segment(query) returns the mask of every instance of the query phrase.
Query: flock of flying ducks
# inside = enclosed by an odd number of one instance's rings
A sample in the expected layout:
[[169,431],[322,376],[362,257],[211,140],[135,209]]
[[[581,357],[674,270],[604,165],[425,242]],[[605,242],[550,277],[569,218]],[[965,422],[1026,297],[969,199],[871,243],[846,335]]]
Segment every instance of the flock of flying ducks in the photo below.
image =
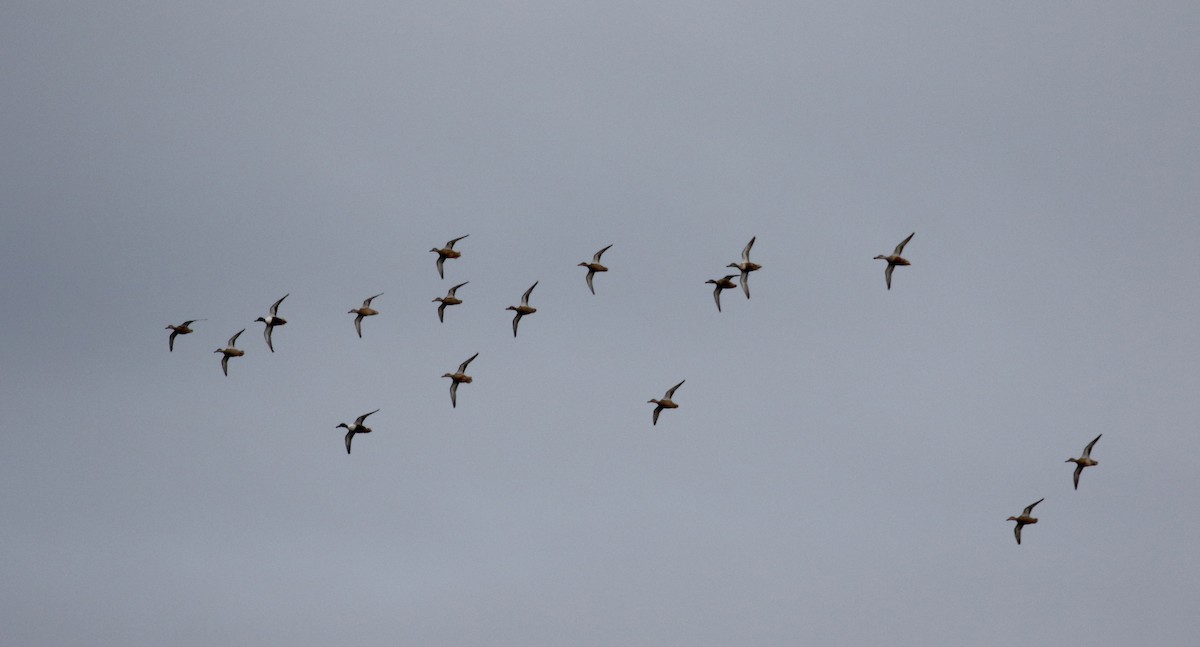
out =
[[[762,266],[750,260],[750,253],[757,237],[752,237],[741,253],[741,261],[725,266],[739,270],[739,274],[729,274],[719,279],[706,280],[706,284],[715,284],[713,294],[717,309],[721,311],[720,295],[723,290],[736,288],[740,284],[746,298],[750,298],[749,277],[752,272],[760,270]],[[898,266],[907,266],[912,264],[901,255],[906,245],[914,237],[915,231],[899,243],[891,255],[878,255],[873,259],[886,261],[885,285],[890,291],[893,271]],[[270,351],[274,352],[272,334],[275,327],[284,325],[288,322],[278,315],[278,308],[290,293],[280,298],[270,307],[268,315],[254,320],[264,323],[264,338]],[[472,382],[472,376],[465,374],[469,364],[478,356],[478,352],[460,364],[456,371],[442,376],[451,379],[450,396],[452,407],[456,407],[458,386]],[[449,240],[442,248],[434,247],[430,251],[438,254],[436,265],[439,277],[444,279],[444,261],[461,257],[462,253],[453,247],[470,234]],[[537,309],[529,305],[529,298],[539,282],[535,281],[523,294],[519,305],[505,308],[516,312],[512,321],[513,335],[517,336],[519,323],[522,317],[536,313]],[[376,409],[357,417],[353,424],[341,423],[335,428],[346,428],[345,447],[349,455],[354,435],[373,432],[365,423],[366,418],[380,410]],[[597,251],[590,262],[582,262],[577,265],[588,269],[585,279],[590,293],[595,294],[593,280],[596,273],[607,272],[608,268],[601,264],[601,256],[613,246],[609,244]],[[651,399],[646,402],[657,405],[652,414],[652,425],[657,425],[661,411],[680,407],[672,398],[685,379],[667,390],[661,399]],[[229,358],[244,356],[245,351],[236,347],[237,338],[244,332],[244,328],[230,337],[225,347],[213,351],[221,354],[221,369],[227,377]],[[349,310],[348,314],[355,314],[354,324],[358,337],[362,337],[363,318],[380,314],[370,306],[381,293],[365,299],[360,307]],[[1085,467],[1096,466],[1098,462],[1090,458],[1091,450],[1101,436],[1097,436],[1085,448],[1081,457],[1066,460],[1077,464],[1074,474],[1074,484],[1077,491],[1081,473]],[[1021,544],[1021,530],[1026,525],[1036,524],[1038,519],[1031,516],[1033,508],[1043,501],[1044,497],[1025,508],[1020,516],[1010,516],[1007,520],[1017,522],[1014,531],[1017,543]],[[456,291],[467,285],[468,281],[452,286],[445,296],[432,299],[438,303],[438,319],[444,323],[445,308],[464,302],[456,296]],[[171,333],[168,340],[169,351],[173,352],[175,337],[192,333],[191,324],[205,319],[195,319],[166,327]]]

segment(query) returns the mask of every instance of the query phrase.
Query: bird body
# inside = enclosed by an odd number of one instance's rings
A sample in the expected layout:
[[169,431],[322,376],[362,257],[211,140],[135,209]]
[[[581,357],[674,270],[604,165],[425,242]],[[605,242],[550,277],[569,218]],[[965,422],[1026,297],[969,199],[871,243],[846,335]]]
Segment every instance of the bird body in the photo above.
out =
[[750,299],[750,293],[748,283],[749,274],[762,268],[761,265],[754,263],[749,260],[750,251],[757,238],[753,236],[742,252],[742,262],[738,263],[732,263],[726,266],[735,268],[740,271],[740,282],[747,298]]
[[1033,508],[1044,500],[1044,497],[1026,507],[1020,516],[1011,516],[1006,520],[1017,521],[1014,530],[1016,541],[1019,546],[1021,543],[1021,534],[1022,528],[1026,525],[1036,524],[1039,520],[1031,516]]
[[433,248],[429,251],[439,254],[436,263],[440,279],[444,279],[444,261],[447,259],[455,259],[460,257],[461,253],[453,248],[457,242],[469,236],[469,234],[448,241],[443,248]]
[[906,238],[896,246],[892,255],[878,255],[873,259],[880,260],[885,260],[888,264],[885,270],[885,280],[888,290],[890,290],[891,280],[893,271],[896,266],[908,266],[912,264],[901,256],[905,245],[914,237],[915,231]]
[[478,352],[460,364],[456,372],[452,373],[445,373],[442,377],[447,377],[451,379],[450,394],[452,403],[452,407],[456,408],[456,394],[459,383],[471,383],[474,379],[470,376],[464,373],[470,363],[480,354]]
[[244,351],[235,347],[237,338],[246,330],[242,329],[228,340],[226,348],[214,350],[214,352],[223,354],[221,364],[224,375],[228,377],[228,360],[232,357],[239,357],[245,355]]
[[729,289],[736,288],[737,284],[732,281],[733,278],[739,275],[728,275],[720,279],[711,279],[706,281],[706,284],[714,284],[715,286],[713,294],[719,312],[721,311],[720,296],[720,292],[725,289]]
[[434,298],[432,302],[441,302],[438,308],[438,316],[440,322],[444,322],[444,311],[447,306],[462,304],[462,300],[455,296],[458,289],[466,285],[469,281],[454,286],[450,289],[445,297]]
[[370,306],[373,299],[383,295],[380,293],[364,300],[361,307],[349,310],[348,313],[352,313],[357,315],[354,322],[357,333],[360,338],[362,337],[361,324],[364,317],[378,315],[379,313]]
[[577,265],[589,269],[586,278],[586,282],[593,295],[595,294],[593,283],[593,278],[596,272],[607,272],[608,268],[600,263],[600,259],[604,252],[611,248],[612,243],[595,253],[591,262],[582,262]]
[[273,353],[272,332],[274,327],[284,325],[288,322],[282,318],[277,316],[278,309],[283,300],[290,294],[286,294],[273,304],[270,309],[270,315],[266,317],[258,317],[255,321],[265,323],[264,337],[271,352]]
[[656,426],[659,415],[663,409],[671,409],[678,408],[678,404],[674,403],[672,399],[675,392],[686,380],[684,380],[667,390],[662,399],[651,399],[646,403],[654,403],[657,405],[652,416],[652,424]]
[[375,410],[364,414],[358,417],[354,423],[348,425],[345,423],[338,424],[336,428],[346,428],[347,432],[345,438],[345,445],[348,455],[351,451],[352,438],[356,434],[363,434],[372,433],[372,429],[364,425],[364,422],[367,417],[379,411],[380,409]]
[[519,306],[510,306],[505,309],[516,311],[512,324],[514,337],[517,336],[518,325],[520,320],[523,316],[537,312],[537,309],[528,305],[528,301],[533,290],[539,283],[536,281],[523,295]]
[[1102,434],[1093,439],[1086,447],[1081,458],[1069,458],[1064,462],[1074,462],[1078,465],[1074,471],[1073,482],[1074,480],[1074,489],[1078,490],[1079,479],[1084,468],[1087,467],[1098,465],[1098,461],[1090,458],[1090,453],[1094,445],[1100,438]]
[[173,352],[173,342],[177,335],[185,335],[194,332],[190,325],[196,321],[201,321],[204,319],[199,319],[195,320],[188,320],[177,326],[175,325],[168,325],[165,329],[173,330],[169,338],[169,352]]

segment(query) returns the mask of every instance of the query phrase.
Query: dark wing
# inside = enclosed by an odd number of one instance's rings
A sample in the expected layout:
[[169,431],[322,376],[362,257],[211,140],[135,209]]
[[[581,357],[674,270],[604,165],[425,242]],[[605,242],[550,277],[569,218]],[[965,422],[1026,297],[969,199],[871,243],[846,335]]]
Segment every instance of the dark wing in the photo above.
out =
[[380,297],[384,293],[380,293],[364,300],[362,307],[365,308],[369,307],[374,298]]
[[287,298],[290,293],[286,294],[273,304],[270,309],[271,316],[275,316],[279,307],[283,300]]
[[514,339],[517,335],[518,323],[522,316],[524,316],[519,312],[514,316],[513,323],[513,329]]
[[528,300],[534,288],[537,286],[538,282],[536,281],[523,295],[521,303],[523,305],[528,305]]
[[659,415],[663,408],[662,406],[657,406],[653,413],[652,418],[652,425],[656,425]]
[[449,291],[447,296],[454,297],[457,289],[464,286],[470,282],[464,282],[452,287]]
[[753,237],[745,247],[742,253],[743,263],[749,263],[749,257],[750,251],[755,242],[756,238],[757,237]]
[[228,355],[227,355],[223,355],[221,362],[222,369],[225,376],[229,375],[227,370],[229,357]]
[[1016,526],[1015,526],[1014,530],[1016,541],[1020,546],[1021,542],[1021,531],[1024,524],[1017,522]]
[[273,325],[267,324],[264,330],[264,337],[266,341],[271,352],[273,353],[272,335]]
[[354,323],[357,333],[360,338],[362,337],[361,328],[361,323],[363,319],[363,315],[360,314],[355,318]]
[[742,270],[740,277],[740,282],[742,287],[745,294],[748,299],[750,298],[750,293],[748,285],[748,279],[750,274],[749,270]]
[[367,417],[379,411],[381,409],[377,409],[371,412],[367,413],[360,416],[356,419],[355,425],[362,425]]
[[601,257],[605,251],[612,247],[612,243],[595,253],[593,258],[593,262],[599,264]]
[[589,268],[586,277],[586,282],[590,290],[593,295],[595,294],[593,283],[593,279],[595,272],[593,269]]
[[714,297],[719,313],[721,310],[720,297],[720,293],[723,288],[718,284],[714,290]]
[[1074,482],[1074,489],[1077,490],[1080,477],[1081,473],[1084,468],[1084,464],[1078,464],[1074,472],[1073,480]]
[[894,255],[901,255],[906,244],[912,239],[915,234],[915,232],[909,234],[910,235],[897,245],[894,251]]
[[888,291],[890,287],[892,275],[895,266],[889,262],[885,270],[885,279]]
[[477,357],[479,353],[477,353],[462,363],[459,367],[458,372],[460,373],[464,373],[470,363]]
[[[169,337],[169,351],[173,353],[173,342],[178,333],[177,331],[173,330]],[[187,326],[186,322],[184,325]]]
[[453,408],[456,408],[456,393],[459,383],[457,380],[452,380],[450,388],[450,394]]
[[446,305],[443,301],[438,308],[438,316],[440,322],[444,322],[444,310]]
[[1091,441],[1085,448],[1083,455],[1084,458],[1090,457],[1090,453],[1092,449],[1095,444],[1100,438],[1102,434],[1101,434]]
[[352,439],[355,433],[353,430],[349,430],[345,437],[345,444],[348,455],[351,453],[351,447]]
[[675,392],[686,380],[684,380],[669,389],[665,394],[664,399],[668,399],[668,400],[672,399]]
[[454,244],[463,239],[469,236],[469,234],[456,238],[447,242],[445,247],[449,249],[453,249]]
[[1031,514],[1034,507],[1043,501],[1044,501],[1044,497],[1035,502],[1030,505],[1024,509],[1023,516],[1027,516]]
[[242,329],[228,340],[228,347],[234,347],[236,343],[237,338],[243,333],[245,329]]
[[438,258],[436,262],[437,268],[438,269],[439,277],[444,279],[444,271],[443,267],[444,261],[446,257],[439,254]]

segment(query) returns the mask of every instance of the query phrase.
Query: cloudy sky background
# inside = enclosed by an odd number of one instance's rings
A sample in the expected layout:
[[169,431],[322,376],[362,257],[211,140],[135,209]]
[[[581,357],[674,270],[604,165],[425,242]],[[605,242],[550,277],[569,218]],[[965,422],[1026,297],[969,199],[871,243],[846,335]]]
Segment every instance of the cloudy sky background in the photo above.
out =
[[[7,3],[0,7],[0,364],[0,626],[11,645],[540,645],[1185,644],[1194,638],[1200,562],[1197,306],[1200,8],[1189,2],[838,3],[594,2],[364,3]],[[718,315],[706,279],[721,277],[754,235],[752,300],[728,290]],[[286,292],[272,355],[253,320]],[[877,259],[915,230],[889,293]],[[454,410],[441,376],[478,351]],[[337,424],[379,407],[348,457]],[[1077,493],[1065,462],[1103,432]],[[577,264],[611,242],[593,297]],[[468,233],[440,281],[429,248]],[[540,280],[516,340],[505,309]],[[1019,547],[1007,517],[1045,496]],[[652,399],[683,378],[673,409],[651,427]],[[346,311],[381,291],[360,340]],[[227,378],[212,351],[245,326]],[[206,317],[168,353],[166,324]],[[432,298],[469,279],[441,325]]]

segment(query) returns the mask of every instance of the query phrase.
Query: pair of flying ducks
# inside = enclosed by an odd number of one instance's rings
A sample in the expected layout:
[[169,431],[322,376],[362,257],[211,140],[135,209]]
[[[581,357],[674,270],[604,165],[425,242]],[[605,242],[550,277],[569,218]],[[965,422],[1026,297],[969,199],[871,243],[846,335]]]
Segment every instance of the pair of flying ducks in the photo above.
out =
[[[1078,489],[1080,476],[1084,468],[1097,465],[1099,461],[1089,458],[1093,447],[1103,434],[1101,434],[1087,444],[1081,457],[1077,458],[1069,458],[1064,462],[1073,462],[1077,464],[1073,474],[1074,489]],[[1021,544],[1021,529],[1026,525],[1036,524],[1039,520],[1031,515],[1033,508],[1043,501],[1044,497],[1024,508],[1020,516],[1011,516],[1006,520],[1017,522],[1014,531],[1017,544]]]
[[[290,295],[286,294],[271,306],[269,315],[265,317],[259,317],[255,321],[265,323],[264,336],[269,348],[273,353],[272,335],[273,327],[284,325],[288,322],[276,314],[282,301]],[[246,329],[242,329],[229,339],[225,348],[219,348],[213,352],[222,354],[221,363],[223,373],[228,377],[228,362],[231,357],[239,357],[245,354],[244,350],[236,348],[236,340]],[[194,321],[186,321],[181,327],[167,326],[173,331],[168,344],[173,351],[173,339],[178,334],[187,334],[193,331],[187,327]]]

